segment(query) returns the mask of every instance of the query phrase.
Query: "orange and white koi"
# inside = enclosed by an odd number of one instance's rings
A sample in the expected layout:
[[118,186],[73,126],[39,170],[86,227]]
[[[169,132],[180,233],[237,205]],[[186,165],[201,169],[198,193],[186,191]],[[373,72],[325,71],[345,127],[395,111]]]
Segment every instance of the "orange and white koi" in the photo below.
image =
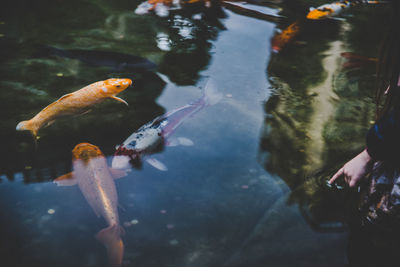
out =
[[318,20],[323,19],[330,18],[338,14],[351,5],[350,1],[337,1],[339,2],[334,2],[329,4],[325,4],[320,6],[316,8],[310,8],[310,10],[306,17],[307,19],[314,20]]
[[73,156],[73,171],[54,180],[58,186],[69,186],[77,184],[85,198],[92,208],[97,216],[102,216],[109,226],[103,229],[96,234],[96,238],[106,247],[110,266],[116,267],[122,264],[124,249],[124,245],[120,236],[124,231],[120,225],[117,207],[118,206],[117,193],[114,179],[125,176],[126,172],[109,168],[102,152],[97,146],[87,143],[81,143],[76,145],[72,152]]
[[107,98],[111,98],[128,105],[127,101],[115,96],[124,90],[133,83],[130,79],[112,79],[95,82],[81,89],[63,96],[59,99],[46,107],[30,120],[22,121],[15,127],[17,131],[29,130],[35,138],[40,128],[52,124],[57,118],[68,115],[86,113],[91,106],[102,101]]
[[274,53],[278,53],[281,49],[289,43],[294,40],[295,37],[299,34],[301,27],[300,28],[300,23],[299,21],[295,21],[295,22],[291,24],[285,29],[280,33],[279,33],[272,38],[271,42],[272,50]]

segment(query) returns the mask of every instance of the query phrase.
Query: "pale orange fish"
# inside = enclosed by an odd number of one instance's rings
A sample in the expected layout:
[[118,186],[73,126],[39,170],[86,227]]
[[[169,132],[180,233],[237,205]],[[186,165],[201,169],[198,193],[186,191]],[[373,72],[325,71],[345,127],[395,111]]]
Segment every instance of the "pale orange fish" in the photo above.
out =
[[64,95],[59,99],[46,107],[30,120],[20,122],[16,127],[17,131],[29,130],[35,138],[40,128],[47,126],[54,122],[59,117],[68,115],[84,113],[88,111],[91,106],[102,101],[107,98],[111,98],[128,105],[126,101],[120,98],[116,97],[116,95],[124,90],[133,83],[130,79],[113,79],[115,78],[102,81],[98,81],[72,93]]
[[109,226],[103,229],[96,234],[96,238],[106,247],[110,266],[121,266],[124,252],[124,245],[120,236],[124,231],[120,225],[118,213],[118,200],[116,188],[114,180],[121,177],[126,176],[126,172],[114,169],[108,167],[106,159],[101,151],[97,146],[87,143],[81,143],[76,145],[72,152],[73,156],[73,171],[54,180],[54,183],[60,186],[69,186],[77,184],[85,198],[92,208],[97,216],[102,216]]

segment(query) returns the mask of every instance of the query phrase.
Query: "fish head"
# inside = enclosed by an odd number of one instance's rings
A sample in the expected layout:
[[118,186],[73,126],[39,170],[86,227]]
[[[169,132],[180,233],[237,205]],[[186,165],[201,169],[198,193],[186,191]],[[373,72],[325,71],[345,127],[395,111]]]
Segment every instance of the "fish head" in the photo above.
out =
[[113,96],[121,92],[131,85],[133,80],[129,79],[124,79],[112,78],[104,81],[99,85],[101,86],[100,93],[106,97]]
[[87,143],[81,143],[77,145],[73,149],[72,153],[74,161],[75,160],[79,160],[83,161],[86,164],[90,160],[94,158],[104,157],[103,153],[101,151],[97,146]]

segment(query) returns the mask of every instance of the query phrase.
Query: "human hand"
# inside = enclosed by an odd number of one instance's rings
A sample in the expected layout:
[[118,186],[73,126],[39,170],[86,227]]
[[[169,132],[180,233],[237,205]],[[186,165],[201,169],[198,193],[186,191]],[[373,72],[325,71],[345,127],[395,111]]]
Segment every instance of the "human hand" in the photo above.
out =
[[343,177],[346,183],[351,187],[355,187],[358,183],[368,172],[371,168],[372,164],[372,159],[368,153],[366,149],[359,154],[351,160],[347,162],[344,166],[335,173],[327,183],[331,184],[339,178]]

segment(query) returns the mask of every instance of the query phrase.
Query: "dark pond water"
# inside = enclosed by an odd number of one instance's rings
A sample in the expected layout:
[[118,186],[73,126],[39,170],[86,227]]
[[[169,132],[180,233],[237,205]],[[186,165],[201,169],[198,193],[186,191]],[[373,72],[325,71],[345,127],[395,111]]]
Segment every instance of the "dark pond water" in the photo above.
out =
[[[94,235],[107,226],[104,218],[97,218],[77,186],[59,187],[51,181],[71,170],[71,151],[77,143],[88,142],[97,145],[111,162],[115,147],[141,126],[160,115],[185,105],[202,96],[205,83],[211,79],[222,98],[218,103],[206,107],[184,121],[172,136],[189,138],[194,145],[167,147],[151,156],[167,165],[168,171],[161,171],[144,162],[141,169],[133,169],[128,176],[115,181],[120,205],[119,216],[126,233],[122,237],[125,247],[123,266],[346,266],[348,231],[346,226],[352,194],[326,187],[325,181],[338,165],[363,147],[364,136],[373,118],[373,65],[366,63],[357,68],[344,68],[341,52],[352,51],[367,57],[376,57],[385,10],[384,6],[356,6],[344,13],[341,20],[306,22],[299,36],[278,54],[271,54],[271,40],[276,31],[305,16],[309,5],[319,6],[324,1],[277,1],[241,4],[252,12],[230,6],[206,8],[196,7],[175,11],[165,18],[148,15],[137,15],[133,12],[140,1],[24,1],[2,1],[0,25],[1,152],[0,171],[0,266],[107,266],[106,250]],[[17,122],[31,118],[47,105],[62,96],[96,81],[119,77],[132,79],[134,85],[118,95],[128,102],[129,106],[110,100],[97,105],[87,114],[62,118],[40,131],[36,149],[30,133],[15,131]],[[156,64],[156,68],[132,68],[99,60],[103,55],[96,55],[93,63],[83,56],[71,56],[64,51],[81,49],[113,52],[142,57]],[[320,175],[309,175],[322,168],[329,168]]]

